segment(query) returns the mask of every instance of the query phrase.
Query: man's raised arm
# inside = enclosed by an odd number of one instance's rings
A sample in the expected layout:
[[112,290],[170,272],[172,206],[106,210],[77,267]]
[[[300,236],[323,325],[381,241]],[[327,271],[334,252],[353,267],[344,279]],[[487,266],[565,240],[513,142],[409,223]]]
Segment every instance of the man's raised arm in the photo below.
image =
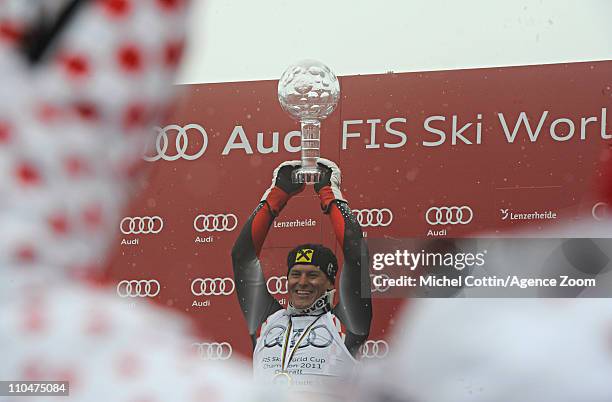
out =
[[232,249],[232,262],[235,282],[239,302],[247,323],[248,329],[255,346],[257,329],[270,315],[282,308],[278,302],[268,291],[259,256],[265,238],[274,219],[284,207],[290,198],[304,189],[304,184],[292,184],[291,179],[291,173],[299,167],[300,161],[283,162],[274,170],[272,184],[264,194],[260,202],[243,227]]
[[[339,302],[333,311],[345,327],[346,331],[345,345],[355,357],[360,346],[366,341],[369,334],[372,312],[369,279],[369,269],[361,266],[361,256],[367,252],[361,228],[356,218],[352,213],[340,190],[341,174],[337,165],[331,161],[324,159],[319,159],[319,165],[325,170],[321,182],[315,184],[315,190],[319,195],[323,212],[329,215],[338,242],[343,252],[344,262],[340,277],[339,292]],[[365,293],[361,294],[361,283],[369,283],[364,287]]]

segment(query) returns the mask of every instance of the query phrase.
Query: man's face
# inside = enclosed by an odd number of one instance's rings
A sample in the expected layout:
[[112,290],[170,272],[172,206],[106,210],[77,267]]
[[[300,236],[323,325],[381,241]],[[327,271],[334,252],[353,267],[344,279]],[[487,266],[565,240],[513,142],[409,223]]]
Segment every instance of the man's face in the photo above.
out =
[[307,308],[317,299],[325,293],[325,291],[333,289],[333,284],[321,270],[314,265],[297,264],[292,267],[288,275],[288,281],[289,301],[292,306],[299,309]]

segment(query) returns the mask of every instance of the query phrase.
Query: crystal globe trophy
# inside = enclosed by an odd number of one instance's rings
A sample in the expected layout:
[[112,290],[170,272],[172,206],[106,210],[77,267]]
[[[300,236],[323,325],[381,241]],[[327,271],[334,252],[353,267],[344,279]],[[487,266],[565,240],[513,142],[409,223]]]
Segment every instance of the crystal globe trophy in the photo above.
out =
[[281,76],[278,86],[278,99],[284,111],[301,123],[301,167],[293,172],[292,179],[293,183],[301,183],[312,184],[320,181],[322,170],[318,167],[317,162],[320,155],[320,122],[333,112],[339,100],[340,90],[339,81],[329,67],[315,60],[304,60],[288,67]]

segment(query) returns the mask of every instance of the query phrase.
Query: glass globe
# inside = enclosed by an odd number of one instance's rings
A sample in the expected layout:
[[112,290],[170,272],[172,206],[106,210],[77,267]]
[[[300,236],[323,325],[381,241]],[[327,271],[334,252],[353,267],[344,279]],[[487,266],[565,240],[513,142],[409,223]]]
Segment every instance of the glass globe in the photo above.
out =
[[315,60],[303,60],[287,68],[280,78],[278,86],[278,98],[282,108],[296,120],[320,120],[324,119],[333,112],[339,100],[340,88],[338,79],[328,66]]
[[305,183],[312,184],[320,181],[322,170],[317,164],[320,154],[320,122],[333,112],[339,100],[340,92],[339,81],[331,69],[322,63],[314,60],[304,60],[288,67],[280,78],[278,86],[278,99],[283,109],[293,118],[301,122],[301,167],[293,171],[291,180],[295,183]]

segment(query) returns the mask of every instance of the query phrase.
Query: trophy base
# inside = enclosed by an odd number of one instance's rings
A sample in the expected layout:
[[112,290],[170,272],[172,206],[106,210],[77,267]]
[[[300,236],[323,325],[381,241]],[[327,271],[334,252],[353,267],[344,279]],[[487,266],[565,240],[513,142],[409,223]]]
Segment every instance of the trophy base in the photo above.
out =
[[292,174],[292,182],[302,184],[313,184],[317,183],[321,180],[321,176],[322,172],[318,167],[310,169],[301,169],[295,170]]

